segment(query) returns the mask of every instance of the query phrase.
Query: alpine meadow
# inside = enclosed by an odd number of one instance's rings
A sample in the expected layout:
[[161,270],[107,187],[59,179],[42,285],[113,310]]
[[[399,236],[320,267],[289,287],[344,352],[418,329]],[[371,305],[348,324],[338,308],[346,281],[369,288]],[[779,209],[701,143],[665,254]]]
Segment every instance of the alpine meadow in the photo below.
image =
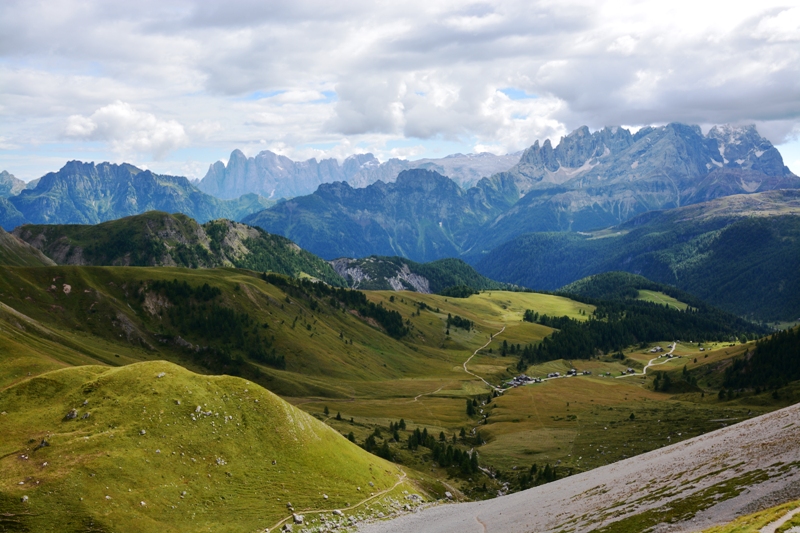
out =
[[800,28],[798,7],[776,0],[756,4],[542,1],[359,3],[145,0],[135,5],[59,0],[0,4],[0,412],[0,532],[19,533],[271,533],[771,533],[800,531],[800,140]]

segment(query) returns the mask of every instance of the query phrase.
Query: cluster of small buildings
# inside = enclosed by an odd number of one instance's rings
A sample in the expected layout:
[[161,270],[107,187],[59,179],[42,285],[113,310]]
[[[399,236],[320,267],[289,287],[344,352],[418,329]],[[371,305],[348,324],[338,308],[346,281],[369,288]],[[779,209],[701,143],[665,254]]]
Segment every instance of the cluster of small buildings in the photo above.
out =
[[523,374],[520,375],[515,377],[507,382],[505,383],[509,387],[516,387],[528,384],[529,383],[541,382],[541,378],[533,378]]

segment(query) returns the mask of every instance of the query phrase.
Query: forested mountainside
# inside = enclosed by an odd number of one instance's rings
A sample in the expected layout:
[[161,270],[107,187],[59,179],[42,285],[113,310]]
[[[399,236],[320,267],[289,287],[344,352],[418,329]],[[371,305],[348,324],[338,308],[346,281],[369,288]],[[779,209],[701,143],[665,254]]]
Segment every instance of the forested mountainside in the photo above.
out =
[[729,312],[759,320],[793,320],[800,316],[800,280],[796,274],[800,269],[800,191],[789,190],[721,198],[711,202],[670,210],[647,213],[617,227],[590,234],[562,233],[534,233],[520,236],[496,248],[476,262],[477,271],[491,278],[536,289],[553,290],[590,275],[611,271],[624,271],[642,275],[650,280],[675,286]]
[[329,262],[351,288],[367,290],[408,290],[424,293],[441,293],[447,289],[458,287],[470,289],[466,292],[488,289],[504,289],[513,288],[508,284],[496,282],[481,275],[465,262],[456,258],[443,259],[427,263],[418,263],[399,257],[370,256],[362,259],[339,258]]

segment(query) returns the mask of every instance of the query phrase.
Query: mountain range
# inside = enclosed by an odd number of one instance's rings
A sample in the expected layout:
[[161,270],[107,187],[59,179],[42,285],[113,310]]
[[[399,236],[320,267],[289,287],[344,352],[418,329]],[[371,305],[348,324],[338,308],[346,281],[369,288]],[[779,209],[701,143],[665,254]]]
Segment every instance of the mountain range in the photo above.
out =
[[331,259],[341,256],[400,255],[416,261],[429,261],[445,257],[464,256],[475,261],[501,243],[528,232],[567,231],[589,231],[618,224],[647,211],[678,207],[736,194],[749,194],[778,189],[800,188],[800,180],[784,165],[779,152],[752,127],[714,127],[704,136],[698,126],[671,124],[659,128],[645,127],[634,134],[622,127],[608,128],[592,133],[585,126],[564,137],[555,149],[548,140],[540,146],[538,142],[523,153],[519,163],[507,171],[484,178],[466,190],[445,176],[421,169],[401,171],[394,183],[378,182],[358,190],[343,182],[321,185],[313,194],[292,199],[245,218],[245,222],[288,237],[319,256]]
[[24,223],[45,224],[93,224],[154,210],[184,213],[202,222],[221,217],[236,219],[275,203],[253,194],[244,195],[234,200],[221,200],[200,191],[184,177],[161,175],[126,164],[102,163],[98,164],[70,161],[57,172],[49,173],[38,180],[33,188],[24,189],[6,199],[0,199],[0,226],[9,230]]
[[518,162],[521,154],[517,153],[500,156],[488,153],[470,154],[454,154],[438,159],[423,159],[412,161],[394,158],[382,163],[371,153],[353,155],[345,159],[341,165],[336,159],[296,161],[267,150],[249,158],[239,150],[234,150],[229,157],[227,165],[219,161],[210,166],[204,178],[197,183],[199,189],[214,196],[225,199],[235,198],[244,194],[253,193],[269,198],[289,198],[311,194],[322,184],[343,181],[356,188],[362,188],[378,181],[393,182],[399,173],[407,169],[421,168],[435,171],[447,176],[464,188],[472,186],[482,178],[510,168]]

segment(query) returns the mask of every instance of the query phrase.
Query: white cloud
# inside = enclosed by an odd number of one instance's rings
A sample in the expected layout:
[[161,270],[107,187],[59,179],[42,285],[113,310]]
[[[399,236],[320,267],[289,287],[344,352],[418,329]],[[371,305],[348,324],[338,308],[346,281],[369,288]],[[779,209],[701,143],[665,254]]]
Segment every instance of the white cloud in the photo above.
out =
[[66,137],[106,142],[110,143],[113,151],[122,155],[148,154],[157,160],[162,159],[170,152],[188,145],[189,139],[182,125],[174,120],[161,120],[152,114],[136,110],[129,104],[118,101],[98,109],[91,116],[73,115],[68,117],[65,132]]
[[[678,121],[698,123],[755,122],[774,143],[781,143],[800,122],[800,9],[781,0],[762,0],[756,3],[683,0],[644,2],[636,0],[499,0],[495,2],[438,0],[375,3],[364,0],[342,3],[313,0],[141,0],[135,3],[92,0],[10,0],[0,3],[0,149],[39,159],[45,172],[66,137],[76,148],[104,143],[108,158],[131,158],[132,162],[180,157],[214,160],[234,148],[257,150],[272,146],[293,157],[342,157],[368,149],[389,158],[400,143],[431,150],[445,143],[465,152],[482,147],[492,151],[516,151],[546,137],[554,140],[578,126],[637,125]],[[497,90],[510,89],[536,98],[512,99]]]

